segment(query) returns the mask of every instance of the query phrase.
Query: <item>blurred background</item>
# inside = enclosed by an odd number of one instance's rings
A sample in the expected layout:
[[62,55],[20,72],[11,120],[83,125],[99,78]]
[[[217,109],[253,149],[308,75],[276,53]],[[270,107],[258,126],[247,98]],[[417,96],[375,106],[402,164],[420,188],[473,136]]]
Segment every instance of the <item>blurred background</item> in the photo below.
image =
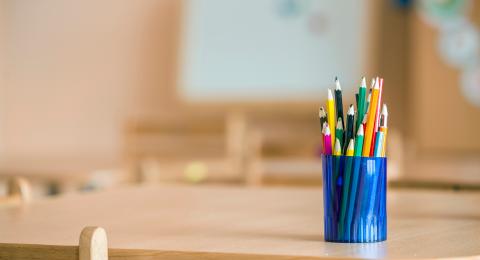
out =
[[200,185],[206,183],[252,186],[284,185],[295,186],[321,185],[321,162],[318,155],[321,134],[319,129],[318,108],[325,104],[327,88],[333,88],[335,75],[339,77],[344,93],[344,107],[353,102],[361,77],[384,77],[384,101],[388,104],[390,117],[387,149],[390,185],[402,187],[480,189],[480,2],[464,0],[355,0],[333,1],[295,0],[103,0],[99,1],[41,0],[0,0],[0,175],[3,192],[8,192],[7,181],[21,176],[30,183],[35,197],[145,183],[184,183]]

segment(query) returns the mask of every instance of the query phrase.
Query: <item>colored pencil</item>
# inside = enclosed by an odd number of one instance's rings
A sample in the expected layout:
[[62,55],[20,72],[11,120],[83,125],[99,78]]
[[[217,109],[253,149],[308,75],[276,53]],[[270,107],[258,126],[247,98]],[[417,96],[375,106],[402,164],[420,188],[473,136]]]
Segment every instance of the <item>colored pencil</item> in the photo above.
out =
[[342,119],[342,128],[345,129],[345,124],[344,126],[345,119],[344,121],[343,105],[342,92],[341,85],[340,85],[338,77],[336,77],[335,80],[335,100],[337,120],[340,118]]
[[361,85],[359,89],[357,107],[357,120],[356,124],[355,129],[358,129],[359,125],[362,123],[365,112],[365,108],[364,108],[366,104],[365,105],[366,89],[366,80],[364,76],[362,79]]
[[330,128],[328,124],[328,122],[325,122],[323,129],[323,151],[325,155],[331,155],[332,153],[332,142]]
[[335,121],[336,123],[335,114],[335,104],[332,92],[329,88],[328,90],[327,105],[327,118],[328,124],[330,128],[330,132],[332,140],[332,145],[331,149],[333,150],[334,140],[335,142]]
[[[347,112],[347,121],[345,133],[345,140],[351,140],[349,139],[354,138],[354,114],[355,116],[354,106],[352,105],[350,105],[349,109]],[[346,141],[344,142],[344,146],[345,154],[348,147],[348,142]]]
[[[351,178],[351,182],[347,210],[347,215],[345,224],[346,228],[347,239],[349,238],[350,230],[353,219],[353,214],[355,207],[355,202],[357,198],[357,191],[359,183],[361,159],[357,159],[354,164]],[[363,125],[360,125],[359,129],[357,130],[357,134],[355,139],[354,156],[358,157],[361,156],[364,137]]]
[[345,219],[347,211],[347,206],[349,198],[350,184],[351,177],[352,173],[352,168],[354,149],[354,140],[349,138],[346,154],[346,165],[344,171],[344,181],[342,191],[341,206],[340,213],[339,230],[339,234],[345,239],[344,233],[344,228],[346,224]]
[[368,111],[370,107],[371,95],[371,93],[369,93],[367,97],[367,98],[364,110],[365,110],[364,113],[364,120],[365,118],[368,114]]
[[375,112],[375,121],[373,133],[372,138],[372,144],[370,152],[370,156],[374,156],[374,149],[376,141],[376,134],[378,130],[379,124],[380,111],[382,102],[382,98],[383,82],[383,78],[380,78],[379,87],[379,92],[378,101]]
[[372,137],[374,128],[376,107],[378,102],[379,90],[379,80],[377,79],[374,87],[372,91],[371,99],[369,107],[367,122],[365,130],[365,133],[363,149],[362,155],[365,156],[369,156],[370,154],[370,150],[372,143]]
[[386,142],[387,134],[388,126],[387,128],[388,114],[387,105],[385,104],[383,104],[382,110],[380,118],[380,126],[379,131],[383,132],[384,133],[382,149],[381,157],[385,157],[386,155]]
[[[336,131],[335,136],[337,140],[339,140],[340,147],[343,147],[343,142],[344,142],[343,138],[344,136],[344,132],[342,118],[338,118],[336,126]],[[341,150],[342,152],[342,149]]]
[[336,156],[340,156],[342,155],[341,144],[339,139],[337,138],[335,142],[334,151],[334,155]]
[[355,143],[354,154],[356,156],[360,156],[362,155],[362,151],[364,138],[364,134],[363,125],[360,125],[359,129],[357,131],[357,135],[355,139]]
[[320,125],[320,129],[321,133],[323,130],[323,126],[324,124],[327,120],[327,116],[325,111],[323,107],[320,107],[319,112]]
[[382,132],[378,131],[376,135],[377,137],[375,144],[374,152],[373,156],[378,157],[382,157],[383,148],[384,140],[384,132]]

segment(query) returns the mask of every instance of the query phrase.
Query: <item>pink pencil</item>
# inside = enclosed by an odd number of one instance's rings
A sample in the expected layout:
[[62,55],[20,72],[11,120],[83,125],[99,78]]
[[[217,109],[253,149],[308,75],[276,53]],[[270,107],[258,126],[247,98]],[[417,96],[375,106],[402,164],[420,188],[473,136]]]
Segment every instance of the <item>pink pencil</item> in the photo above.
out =
[[330,130],[329,126],[327,122],[325,122],[325,128],[324,126],[322,131],[323,137],[323,153],[326,155],[332,155],[332,143]]

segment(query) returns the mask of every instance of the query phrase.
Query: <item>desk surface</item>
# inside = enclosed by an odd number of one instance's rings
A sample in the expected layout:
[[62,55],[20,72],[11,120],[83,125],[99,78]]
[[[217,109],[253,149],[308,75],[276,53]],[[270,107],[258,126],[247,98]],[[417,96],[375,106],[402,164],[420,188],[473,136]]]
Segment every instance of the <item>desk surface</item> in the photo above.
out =
[[248,189],[244,188],[201,186],[195,187],[175,186],[139,186],[101,192],[65,195],[57,198],[39,201],[20,207],[10,207],[0,208],[0,243],[44,244],[53,245],[78,245],[78,234],[84,226],[94,225],[103,227],[107,230],[110,248],[159,250],[164,251],[181,251],[183,256],[199,254],[194,252],[214,252],[227,254],[279,255],[324,257],[393,258],[427,258],[480,256],[480,193],[463,193],[403,190],[389,190],[389,230],[387,242],[368,244],[345,244],[324,242],[323,233],[322,192],[320,188],[301,189],[271,188]]

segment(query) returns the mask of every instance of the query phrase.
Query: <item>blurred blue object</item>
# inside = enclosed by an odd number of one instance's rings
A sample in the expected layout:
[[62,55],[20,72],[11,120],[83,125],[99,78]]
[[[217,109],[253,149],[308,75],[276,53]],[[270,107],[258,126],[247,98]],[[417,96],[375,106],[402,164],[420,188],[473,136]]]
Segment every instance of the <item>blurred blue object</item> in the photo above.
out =
[[393,1],[396,6],[399,7],[403,8],[407,8],[411,6],[413,2],[412,0],[395,0]]

